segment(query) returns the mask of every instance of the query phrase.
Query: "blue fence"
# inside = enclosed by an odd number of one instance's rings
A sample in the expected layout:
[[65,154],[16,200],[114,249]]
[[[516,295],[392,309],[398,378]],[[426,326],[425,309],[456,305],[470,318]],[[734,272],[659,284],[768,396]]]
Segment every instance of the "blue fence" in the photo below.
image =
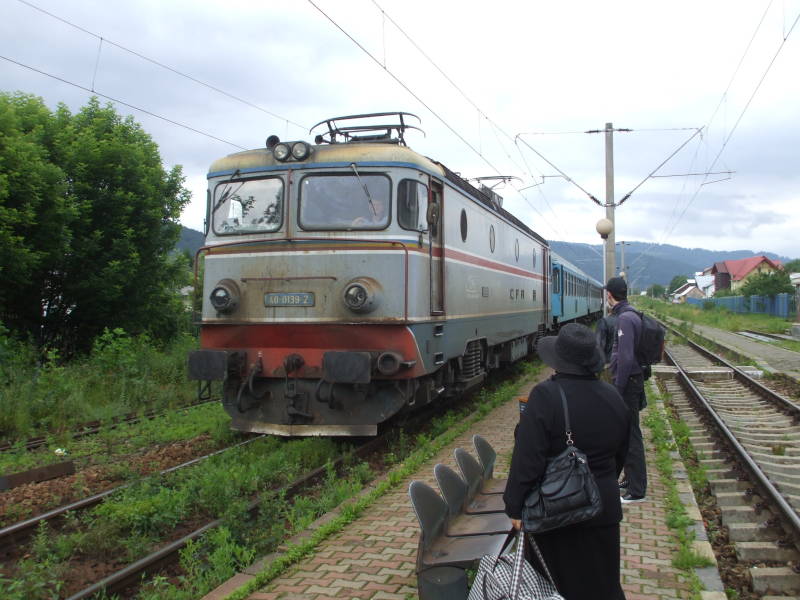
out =
[[797,313],[795,294],[781,293],[773,297],[753,295],[749,297],[738,296],[704,299],[687,298],[687,303],[701,307],[708,302],[713,303],[715,306],[725,308],[735,313],[752,313],[767,314],[787,319],[793,319]]

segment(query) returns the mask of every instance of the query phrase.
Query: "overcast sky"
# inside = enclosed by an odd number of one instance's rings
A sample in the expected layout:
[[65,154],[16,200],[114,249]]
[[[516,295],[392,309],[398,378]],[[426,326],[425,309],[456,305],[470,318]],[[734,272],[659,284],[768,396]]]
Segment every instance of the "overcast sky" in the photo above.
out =
[[[500,189],[508,209],[548,239],[599,243],[594,225],[606,212],[557,172],[556,167],[597,199],[605,200],[604,135],[582,133],[612,124],[632,131],[614,133],[615,197],[620,200],[702,126],[703,130],[655,174],[683,176],[649,179],[616,211],[616,239],[722,250],[772,251],[790,257],[800,256],[798,207],[800,203],[800,37],[800,0],[638,1],[607,2],[355,0],[274,1],[140,0],[0,0],[0,55],[87,89],[78,88],[0,58],[0,89],[38,94],[53,108],[60,101],[77,111],[94,91],[185,126],[176,125],[119,103],[116,110],[134,116],[159,144],[165,166],[182,165],[194,199],[181,218],[186,226],[202,230],[207,169],[215,159],[240,149],[260,147],[268,135],[309,140],[308,128],[325,117],[400,109],[420,115],[425,134],[408,133],[408,145],[467,177],[513,175],[520,179]],[[735,171],[732,175],[685,176],[708,171]]]

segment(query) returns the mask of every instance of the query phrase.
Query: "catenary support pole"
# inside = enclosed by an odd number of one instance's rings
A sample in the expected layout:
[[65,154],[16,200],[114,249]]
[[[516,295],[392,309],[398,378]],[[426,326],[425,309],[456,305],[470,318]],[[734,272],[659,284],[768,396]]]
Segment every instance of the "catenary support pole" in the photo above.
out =
[[606,211],[606,218],[610,220],[612,224],[612,229],[605,241],[605,262],[604,285],[615,273],[615,232],[613,228],[614,222],[614,175],[613,152],[613,123],[606,123],[605,129],[606,191],[605,203]]

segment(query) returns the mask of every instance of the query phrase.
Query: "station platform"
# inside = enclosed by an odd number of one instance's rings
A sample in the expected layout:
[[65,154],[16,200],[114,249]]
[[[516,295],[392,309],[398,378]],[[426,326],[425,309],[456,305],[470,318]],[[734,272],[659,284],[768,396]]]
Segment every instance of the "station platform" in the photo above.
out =
[[[496,477],[506,477],[513,447],[513,431],[519,415],[518,396],[527,396],[534,384],[552,375],[552,370],[546,368],[536,379],[521,387],[513,400],[497,407],[446,446],[411,475],[403,479],[340,531],[320,543],[312,553],[260,588],[244,596],[250,600],[314,600],[337,599],[408,600],[417,598],[415,566],[419,528],[407,491],[409,483],[416,478],[436,488],[432,467],[440,462],[457,469],[453,454],[455,448],[462,447],[474,454],[471,437],[477,433],[487,439],[497,452]],[[666,490],[655,464],[655,451],[644,423],[646,411],[661,410],[659,403],[652,401],[642,414],[642,426],[646,444],[649,483],[647,502],[625,505],[621,526],[622,582],[628,600],[691,598],[690,584],[671,563],[678,547],[666,523]],[[277,557],[273,554],[256,563],[206,596],[203,600],[222,600],[249,582],[251,590],[255,575]],[[711,566],[711,591],[702,593],[703,600],[725,600],[716,570]],[[700,515],[696,507],[689,515],[699,521]],[[690,492],[686,503],[694,502]]]

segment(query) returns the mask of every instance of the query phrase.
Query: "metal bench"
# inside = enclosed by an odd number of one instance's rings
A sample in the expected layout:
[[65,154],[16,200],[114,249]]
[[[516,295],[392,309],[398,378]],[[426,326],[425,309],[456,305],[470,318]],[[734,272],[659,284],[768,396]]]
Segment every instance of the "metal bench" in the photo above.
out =
[[508,533],[511,529],[511,522],[509,517],[502,512],[498,512],[479,514],[467,514],[463,512],[468,502],[468,487],[466,482],[451,468],[443,464],[437,464],[434,468],[434,475],[448,510],[448,518],[444,530],[446,536],[451,537]]
[[421,530],[418,548],[416,565],[419,600],[464,600],[467,596],[467,578],[465,569],[475,565],[484,554],[498,554],[507,538],[508,531],[496,534],[475,534],[460,536],[454,535],[452,531],[447,535],[450,518],[448,505],[436,491],[422,481],[412,481],[409,487],[409,494],[413,508],[419,521]]
[[493,448],[486,439],[476,433],[473,437],[473,442],[478,458],[483,469],[483,483],[480,491],[485,494],[502,494],[505,489],[507,479],[493,479],[493,472],[497,454]]
[[467,514],[481,514],[499,512],[503,512],[505,508],[502,495],[497,493],[491,493],[487,494],[482,492],[484,484],[484,469],[478,461],[465,450],[458,447],[455,451],[455,460],[468,487],[467,497],[468,501],[463,512]]

